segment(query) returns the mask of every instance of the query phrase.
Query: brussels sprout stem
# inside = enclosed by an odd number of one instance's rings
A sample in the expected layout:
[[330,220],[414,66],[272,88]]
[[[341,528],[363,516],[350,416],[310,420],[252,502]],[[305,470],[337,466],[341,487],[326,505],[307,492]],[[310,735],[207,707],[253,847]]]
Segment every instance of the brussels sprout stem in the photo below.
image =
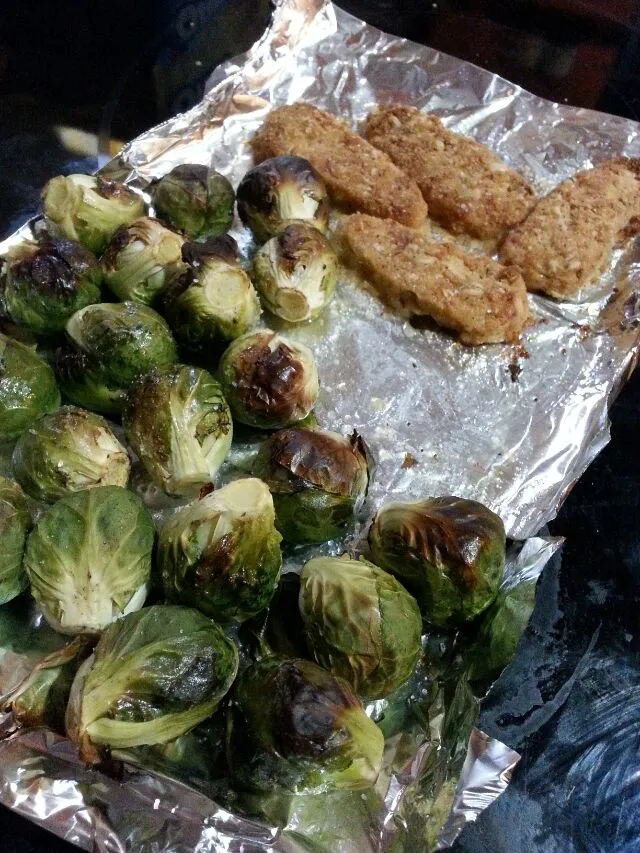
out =
[[158,743],[166,743],[180,736],[213,713],[218,704],[218,700],[212,700],[185,711],[162,715],[155,720],[140,722],[129,722],[104,718],[100,718],[87,726],[85,731],[94,742],[100,744],[107,744],[115,748],[124,748],[140,746],[153,742]]

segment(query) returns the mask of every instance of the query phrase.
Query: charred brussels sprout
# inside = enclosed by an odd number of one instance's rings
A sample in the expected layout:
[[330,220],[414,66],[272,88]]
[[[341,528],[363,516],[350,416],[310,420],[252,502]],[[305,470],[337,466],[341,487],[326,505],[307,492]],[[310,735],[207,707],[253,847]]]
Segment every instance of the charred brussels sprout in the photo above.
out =
[[218,383],[208,372],[199,368],[178,365],[152,372],[138,382],[130,392],[123,419],[127,439],[154,483],[171,495],[196,494],[203,485],[212,481],[230,449],[232,438],[231,414]]
[[158,216],[193,238],[203,238],[224,234],[232,224],[235,194],[231,183],[221,174],[204,166],[191,164],[185,164],[176,167],[156,182],[152,190],[152,199]]
[[73,315],[66,327],[69,344],[57,353],[56,367],[62,391],[74,404],[106,413],[119,413],[123,408],[127,392],[136,379],[155,367],[159,368],[175,363],[177,357],[176,346],[166,322],[153,309],[131,302],[119,303],[102,303],[89,306]]
[[242,479],[233,482],[180,510],[165,523],[160,532],[158,546],[158,562],[166,596],[169,600],[194,606],[209,616],[223,622],[232,621],[242,622],[265,608],[275,592],[281,568],[280,535],[275,528],[273,504],[267,487],[257,479]]
[[26,492],[34,499],[51,503],[72,492],[104,485],[127,486],[130,464],[127,452],[101,416],[73,407],[63,407],[53,413],[42,417],[20,437],[14,449],[13,458],[14,475]]
[[366,448],[356,432],[349,438],[317,429],[305,429],[293,427],[276,432],[261,446],[253,472],[268,485],[272,493],[276,514],[276,524],[285,541],[293,543],[320,543],[339,536],[353,519],[355,509],[365,496],[369,478]]
[[260,306],[257,294],[247,275],[237,262],[237,248],[233,238],[227,236],[210,240],[203,244],[184,244],[182,257],[187,268],[171,285],[164,299],[164,313],[179,343],[191,351],[209,353],[218,342],[232,340],[243,334],[256,323],[260,315]]
[[332,298],[336,285],[338,270],[338,260],[328,241],[320,231],[305,223],[292,223],[284,228],[258,251],[253,259],[253,279],[266,308],[279,317],[290,322],[301,322],[316,318]]
[[253,168],[244,177],[237,189],[238,212],[242,222],[250,228],[259,242],[263,242],[276,235],[281,228],[293,220],[305,220],[320,230],[326,230],[329,212],[329,200],[326,187],[309,162],[301,157],[286,155],[265,160]]
[[78,174],[52,178],[45,186],[42,193],[43,208],[46,217],[53,222],[62,236],[79,242],[88,249],[97,254],[102,252],[118,227],[128,224],[145,214],[143,199],[122,184],[105,180],[100,177]]
[[178,272],[182,265],[182,252],[183,238],[167,228],[156,219],[143,217],[126,226],[122,226],[115,232],[100,261],[106,284],[118,299],[122,301],[130,300],[139,303],[148,305],[166,288],[171,278]]
[[36,353],[35,349],[25,345],[0,333],[0,443],[14,440],[42,415],[56,409],[60,404],[60,394],[57,387],[53,371]]
[[27,577],[23,567],[23,558],[27,533],[31,524],[31,519],[24,494],[18,485],[0,475],[0,605],[10,601],[22,592],[27,587]]
[[100,638],[93,654],[79,670],[72,687],[67,714],[67,733],[80,747],[81,756],[88,761],[98,760],[100,746],[118,749],[165,743],[180,737],[212,714],[234,680],[238,666],[238,654],[235,646],[218,625],[193,609],[175,606],[154,606],[129,614],[108,627]]
[[151,555],[154,539],[154,526],[151,517],[139,498],[123,487],[103,486],[74,493],[58,501],[41,517],[28,537],[24,563],[34,597],[48,622],[55,630],[65,634],[96,634],[122,615],[142,608],[146,597],[151,568]]
[[75,311],[100,300],[100,287],[102,276],[99,264],[93,254],[77,242],[59,238],[49,238],[38,243],[26,243],[17,247],[7,256],[7,270],[3,296],[7,315],[12,322],[24,327],[37,334],[49,334],[62,330],[70,317]]
[[302,420],[311,412],[319,392],[319,381],[313,354],[306,346],[288,340],[270,330],[260,330],[243,336],[232,343],[223,354],[219,368],[223,390],[231,408],[234,418],[245,424],[266,429],[285,427]]
[[300,659],[281,661],[271,657],[253,665],[243,672],[235,686],[229,711],[227,754],[233,788],[253,792],[265,792],[282,789],[297,793],[313,794],[332,789],[360,789],[374,785],[381,769],[384,741],[382,732],[367,716],[349,685],[313,663]]
[[354,560],[345,555],[341,558],[321,557],[310,560],[302,569],[300,581],[299,606],[305,626],[307,643],[316,662],[348,681],[358,693],[372,699],[384,697],[399,687],[410,676],[420,651],[422,622],[417,602],[393,576],[364,560]]
[[481,503],[456,497],[446,496],[407,503],[391,504],[381,509],[375,517],[369,533],[369,542],[374,561],[398,577],[416,596],[425,619],[437,627],[451,627],[472,619],[489,605],[496,595],[503,571],[505,558],[505,531],[501,519]]

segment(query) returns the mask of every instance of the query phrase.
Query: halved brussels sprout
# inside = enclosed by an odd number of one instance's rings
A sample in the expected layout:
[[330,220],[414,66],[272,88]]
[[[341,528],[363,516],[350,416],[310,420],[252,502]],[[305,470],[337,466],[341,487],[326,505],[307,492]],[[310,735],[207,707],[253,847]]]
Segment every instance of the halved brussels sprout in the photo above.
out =
[[79,408],[65,406],[53,413],[42,417],[20,437],[14,449],[13,466],[15,476],[26,492],[34,499],[51,503],[72,492],[104,485],[127,486],[130,467],[127,451],[117,439],[103,418]]
[[356,432],[349,438],[321,430],[293,427],[275,432],[262,446],[255,462],[254,473],[268,485],[272,493],[276,514],[276,525],[285,540],[292,543],[320,543],[339,536],[353,519],[355,510],[366,494],[369,477],[366,447]]
[[60,404],[60,395],[53,371],[37,354],[34,348],[25,345],[0,333],[0,443],[14,440],[42,415],[56,409]]
[[238,653],[234,644],[217,625],[197,611],[186,607],[160,605],[146,608],[123,617],[105,630],[97,644],[94,653],[79,670],[73,684],[66,719],[68,736],[80,747],[81,757],[87,761],[98,761],[100,747],[119,749],[170,742],[183,735],[212,714],[234,680],[238,666]]
[[316,228],[304,222],[296,222],[285,227],[256,253],[253,259],[253,280],[265,307],[274,314],[288,322],[303,322],[317,317],[330,301],[334,293],[338,274],[338,259],[325,236]]
[[156,182],[152,189],[152,199],[158,216],[193,238],[204,238],[225,233],[232,224],[235,193],[229,180],[216,171],[205,166],[193,164],[184,164],[176,167]]
[[415,502],[388,504],[375,515],[369,534],[369,542],[373,558],[378,564],[398,577],[416,596],[425,619],[437,627],[454,627],[475,617],[495,599],[503,572],[505,557],[505,531],[501,519],[481,503],[452,496],[444,496]]
[[247,275],[237,262],[237,247],[232,237],[227,235],[200,244],[184,244],[182,256],[187,269],[171,284],[164,298],[164,313],[176,337],[182,346],[192,351],[207,353],[220,342],[233,340],[243,334],[258,321],[260,314],[260,303],[256,292]]
[[22,564],[27,534],[31,524],[31,519],[24,494],[18,484],[0,476],[0,605],[6,603],[16,597],[27,587],[28,580]]
[[126,226],[121,226],[114,234],[102,255],[100,263],[106,284],[120,301],[128,300],[147,305],[151,304],[156,297],[165,290],[171,279],[182,267],[182,252],[183,238],[167,228],[157,219],[143,217]]
[[329,213],[329,199],[325,185],[307,160],[292,154],[266,159],[248,172],[238,186],[237,195],[238,212],[242,222],[250,228],[259,242],[263,242],[274,236],[285,225],[294,220],[304,220],[322,231],[326,230]]
[[130,491],[116,486],[102,486],[74,493],[58,501],[39,519],[27,540],[24,563],[34,597],[51,627],[63,634],[97,634],[122,615],[140,609],[146,598],[151,569],[151,556],[155,532],[152,519],[140,499]]
[[37,334],[49,334],[62,330],[70,317],[75,311],[100,300],[100,287],[102,275],[98,262],[92,253],[75,241],[59,238],[45,238],[38,243],[30,242],[20,244],[8,253],[3,298],[7,315],[12,322]]
[[143,199],[123,184],[106,180],[100,177],[81,174],[58,176],[47,182],[42,193],[43,208],[46,217],[55,224],[61,235],[78,242],[96,254],[101,253],[118,227],[128,224],[145,214]]
[[123,408],[128,390],[137,378],[153,369],[173,364],[177,358],[176,344],[164,319],[149,307],[130,302],[119,303],[102,303],[90,306],[75,313],[67,323],[66,331],[70,344],[57,353],[56,367],[62,391],[71,401],[86,408],[107,413],[119,413]]
[[311,412],[319,393],[319,380],[312,352],[304,345],[290,341],[270,330],[266,329],[246,334],[231,343],[222,356],[219,367],[220,377],[225,395],[235,419],[247,425],[268,429],[285,427],[302,420]]
[[302,659],[280,660],[271,656],[247,668],[237,680],[230,703],[227,742],[227,756],[233,788],[241,791],[266,792],[280,789],[303,794],[316,794],[332,789],[358,789],[374,786],[380,772],[384,745],[383,733],[367,716],[349,685],[315,664]]
[[343,554],[341,558],[329,557],[313,558],[303,567],[300,578],[299,608],[305,625],[307,643],[316,662],[348,681],[358,693],[371,699],[381,698],[392,692],[409,678],[421,649],[422,620],[417,602],[393,576],[365,560],[354,560]]
[[165,522],[159,533],[157,559],[167,600],[194,606],[207,615],[222,622],[233,621],[242,622],[265,608],[270,602],[278,582],[282,560],[280,549],[281,536],[275,528],[273,503],[268,488],[258,479],[237,480],[183,508]]
[[151,372],[131,389],[123,416],[126,438],[154,483],[171,495],[197,494],[203,485],[212,482],[229,451],[232,439],[232,425],[231,414],[219,384],[207,371],[181,364]]

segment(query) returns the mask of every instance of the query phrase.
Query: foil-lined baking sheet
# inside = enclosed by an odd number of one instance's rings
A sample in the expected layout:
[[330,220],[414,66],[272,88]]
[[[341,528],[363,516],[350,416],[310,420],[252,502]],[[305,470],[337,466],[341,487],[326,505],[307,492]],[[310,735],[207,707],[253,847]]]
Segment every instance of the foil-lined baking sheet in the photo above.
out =
[[[309,345],[316,356],[322,387],[317,413],[321,425],[345,434],[357,428],[372,449],[376,471],[358,528],[387,500],[450,493],[481,500],[502,516],[511,538],[528,540],[513,551],[503,589],[534,581],[558,543],[533,536],[554,514],[570,488],[608,439],[607,407],[637,360],[640,314],[640,247],[635,243],[618,252],[601,280],[572,302],[561,303],[537,296],[528,297],[534,321],[519,347],[500,345],[467,348],[439,330],[418,328],[388,313],[358,278],[345,272],[326,314],[310,325],[286,329],[286,334]],[[478,702],[463,678],[452,699],[437,691],[422,702],[420,690],[429,693],[430,680],[418,672],[407,689],[414,692],[368,710],[399,721],[397,731],[388,732],[385,773],[370,797],[327,795],[318,803],[304,797],[283,830],[246,819],[218,806],[205,792],[159,775],[125,768],[120,781],[80,766],[68,742],[44,730],[16,730],[9,714],[0,727],[0,800],[86,849],[145,851],[277,851],[330,850],[334,853],[442,848],[506,787],[517,754],[473,728]],[[483,69],[376,30],[322,0],[278,0],[272,27],[248,53],[214,71],[201,104],[136,138],[102,172],[144,191],[149,181],[184,161],[211,165],[237,184],[251,163],[247,141],[273,105],[305,100],[358,124],[376,103],[406,102],[437,113],[449,127],[486,143],[529,178],[541,195],[575,171],[617,155],[640,156],[639,126],[631,121],[543,101]],[[32,612],[22,643],[0,644],[0,694],[39,658],[32,641],[46,654],[56,642]],[[256,447],[250,438],[235,454],[225,476],[237,475]],[[237,220],[233,231],[246,261],[255,246]],[[0,245],[0,252],[27,235],[34,222]],[[289,556],[288,569],[303,559],[300,551]]]

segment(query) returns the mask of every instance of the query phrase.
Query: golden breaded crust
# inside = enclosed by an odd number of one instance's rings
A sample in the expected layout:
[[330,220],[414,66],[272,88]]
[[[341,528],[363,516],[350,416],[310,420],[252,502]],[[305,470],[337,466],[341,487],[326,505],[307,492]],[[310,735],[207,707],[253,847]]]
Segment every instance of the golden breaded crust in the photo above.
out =
[[393,105],[374,110],[363,125],[362,133],[371,144],[388,154],[395,164],[409,173],[417,183],[428,205],[430,216],[454,233],[465,233],[475,238],[497,240],[525,217],[535,203],[534,191],[524,178],[510,168],[492,151],[478,142],[447,130],[438,117],[424,113],[412,106]]
[[529,290],[542,292],[557,298],[564,298],[575,293],[595,279],[606,268],[614,247],[640,228],[640,161],[620,158],[579,173],[560,184],[538,203],[526,219],[506,236],[500,249],[501,262],[518,265]]
[[451,243],[436,243],[427,236],[392,221],[357,214],[346,218],[341,225],[340,238],[345,262],[356,267],[375,288],[383,301],[403,316],[409,317],[429,315],[441,325],[458,333],[460,340],[467,345],[517,340],[528,318],[528,306],[525,285],[517,269],[503,266],[485,255],[468,254]]
[[250,142],[256,163],[271,157],[292,154],[306,158],[323,179],[333,200],[351,209],[359,210],[384,218],[391,218],[415,229],[423,225],[427,214],[427,207],[415,182],[403,172],[383,153],[352,132],[344,122],[308,104],[301,103],[277,108],[269,113],[262,127]]

